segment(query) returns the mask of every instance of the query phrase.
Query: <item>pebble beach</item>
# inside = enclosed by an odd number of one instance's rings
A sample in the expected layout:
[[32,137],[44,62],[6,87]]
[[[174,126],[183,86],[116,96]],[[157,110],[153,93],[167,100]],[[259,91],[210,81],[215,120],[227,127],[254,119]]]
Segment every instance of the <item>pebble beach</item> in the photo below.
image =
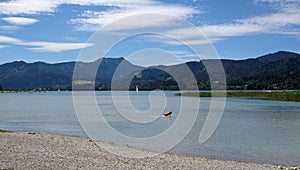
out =
[[17,169],[156,169],[238,169],[256,170],[259,169],[263,170],[278,169],[294,169],[291,167],[287,167],[269,164],[262,164],[232,161],[228,161],[206,158],[178,155],[165,153],[161,153],[155,156],[151,156],[143,158],[132,158],[119,156],[102,149],[109,147],[122,152],[128,152],[136,154],[151,155],[154,153],[153,152],[135,148],[115,145],[112,143],[93,140],[81,137],[44,133],[22,132],[5,132],[0,134],[0,170],[8,169],[12,170]]

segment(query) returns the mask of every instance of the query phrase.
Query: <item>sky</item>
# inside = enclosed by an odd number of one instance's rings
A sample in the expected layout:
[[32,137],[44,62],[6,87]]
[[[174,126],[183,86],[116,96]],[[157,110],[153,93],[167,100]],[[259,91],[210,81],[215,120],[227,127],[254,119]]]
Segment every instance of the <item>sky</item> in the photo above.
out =
[[[229,0],[225,1],[215,0],[103,0],[0,0],[0,64],[20,60],[31,62],[41,61],[49,63],[54,63],[81,60],[86,59],[78,57],[83,54],[94,55],[87,61],[103,57],[123,57],[136,64],[146,66],[163,64],[167,65],[204,58],[209,58],[212,53],[203,52],[204,47],[215,52],[221,59],[232,59],[236,60],[257,57],[262,55],[279,51],[290,51],[300,53],[300,0]],[[203,48],[195,53],[193,48]],[[96,36],[98,31],[103,36]],[[94,49],[89,54],[88,49]],[[132,35],[124,40],[127,35]],[[113,42],[113,47],[108,45]],[[121,41],[112,41],[117,39]]]

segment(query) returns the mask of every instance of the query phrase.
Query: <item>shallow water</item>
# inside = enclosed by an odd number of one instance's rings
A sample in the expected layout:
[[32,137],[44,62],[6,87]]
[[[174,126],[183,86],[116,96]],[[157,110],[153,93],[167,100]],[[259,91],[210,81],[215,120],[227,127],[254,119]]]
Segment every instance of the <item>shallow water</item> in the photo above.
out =
[[[300,165],[300,103],[263,100],[255,100],[228,98],[226,101],[226,106],[222,118],[218,127],[211,137],[203,144],[198,143],[199,134],[202,128],[210,106],[211,98],[201,98],[200,103],[200,107],[197,111],[198,116],[192,129],[184,139],[175,147],[169,152],[183,154],[235,160],[282,164],[291,165]],[[126,92],[117,92],[113,100],[110,92],[96,92],[96,98],[95,103],[85,100],[76,106],[84,109],[87,116],[94,111],[90,108],[97,107],[104,116],[101,118],[91,117],[92,122],[88,125],[96,124],[103,128],[98,129],[98,133],[107,133],[109,129],[105,126],[106,122],[116,131],[126,136],[133,138],[148,138],[162,133],[169,129],[176,121],[180,117],[179,112],[186,118],[186,124],[180,124],[184,126],[191,124],[198,98],[188,97],[180,97],[174,96],[174,92],[159,92],[130,92],[130,101],[136,110],[132,110],[127,103]],[[87,135],[81,126],[76,114],[71,92],[43,92],[41,93],[4,93],[0,94],[0,129],[13,130],[36,131],[85,136]],[[112,135],[108,137],[104,135],[102,139],[112,141],[119,144],[137,146],[129,141],[125,143]],[[173,110],[174,115],[171,119],[161,118],[159,114]],[[178,129],[172,136],[185,136],[185,131]],[[184,112],[180,111],[182,101],[186,101]],[[161,142],[165,143],[172,142],[173,138],[168,138]],[[86,92],[79,93],[85,98]],[[149,149],[147,146],[139,145],[139,147],[143,147]],[[118,113],[124,113],[122,116]]]

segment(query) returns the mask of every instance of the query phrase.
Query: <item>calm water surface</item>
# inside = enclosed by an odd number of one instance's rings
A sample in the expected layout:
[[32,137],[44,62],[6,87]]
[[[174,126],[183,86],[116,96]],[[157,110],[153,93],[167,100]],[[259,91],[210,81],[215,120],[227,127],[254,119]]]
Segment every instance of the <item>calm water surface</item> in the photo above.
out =
[[[224,159],[270,163],[292,165],[300,165],[300,103],[262,100],[255,100],[228,98],[223,116],[219,125],[215,132],[210,139],[203,144],[198,144],[198,138],[210,105],[210,98],[201,98],[201,103],[197,119],[191,131],[182,142],[170,151],[174,153]],[[41,93],[4,93],[0,94],[0,129],[28,131],[36,131],[57,133],[82,136],[86,137],[86,134],[80,125],[75,111],[71,92],[43,92]],[[167,119],[154,116],[155,120],[149,123],[133,123],[118,114],[118,111],[112,101],[110,92],[96,92],[97,105],[105,117],[106,121],[116,130],[128,136],[137,137],[149,137],[161,133],[173,124],[180,109],[180,97],[174,96],[174,92],[165,92],[168,101],[164,108],[163,112],[171,110],[175,113],[173,119]],[[149,92],[130,92],[130,97],[132,105],[137,109],[143,111],[152,107],[148,99]],[[124,92],[119,92],[120,96],[125,95]],[[186,100],[197,100],[191,97]],[[91,103],[81,103],[87,106]],[[186,117],[190,114],[187,110]],[[192,103],[189,107],[193,108]]]

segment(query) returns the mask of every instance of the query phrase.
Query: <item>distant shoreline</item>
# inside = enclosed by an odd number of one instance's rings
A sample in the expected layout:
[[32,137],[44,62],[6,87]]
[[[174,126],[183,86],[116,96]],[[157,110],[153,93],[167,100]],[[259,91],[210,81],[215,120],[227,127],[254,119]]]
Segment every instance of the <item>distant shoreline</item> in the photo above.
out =
[[256,91],[251,92],[249,91],[230,91],[218,92],[214,91],[216,92],[185,92],[174,94],[178,96],[197,97],[221,97],[238,98],[257,99],[275,100],[279,101],[283,101],[300,102],[300,91],[266,91],[262,92]]
[[123,152],[139,154],[148,154],[150,155],[155,152],[129,147],[118,146],[111,143],[93,140],[87,138],[72,136],[45,133],[21,132],[7,132],[3,131],[0,135],[0,148],[1,152],[0,157],[0,169],[49,169],[47,168],[56,169],[78,169],[76,168],[85,169],[97,168],[106,169],[147,169],[151,168],[158,169],[213,169],[262,169],[279,169],[288,168],[288,167],[269,164],[262,164],[246,162],[219,160],[215,159],[189,156],[185,156],[166,153],[162,153],[156,156],[143,158],[139,159],[123,157],[108,152],[104,149],[107,147],[113,148]]
[[[209,91],[185,91],[174,94],[177,96],[196,97],[221,97],[236,98],[257,99],[268,100],[285,101],[296,102],[300,102],[300,91],[298,90],[272,90],[274,91],[268,90],[252,90],[254,91],[248,90],[241,91],[239,90],[233,90],[215,91],[211,91],[207,90]],[[2,93],[30,93],[61,92],[59,91],[51,90],[47,91],[23,90],[19,90],[21,91],[0,91],[0,95]],[[75,90],[78,91],[95,91],[93,90]],[[62,92],[72,92],[74,91],[62,90]],[[124,90],[116,90],[119,91],[126,91]],[[104,90],[108,92],[111,90]],[[132,90],[130,90],[130,92],[135,92]],[[168,91],[174,91],[172,90],[165,90]],[[94,92],[100,92],[98,90]],[[144,90],[145,92],[149,90]],[[139,91],[142,92],[143,90]]]
[[[255,99],[268,100],[285,101],[296,102],[300,102],[300,90],[272,90],[274,91],[268,90],[232,90],[216,91],[212,91],[206,90],[208,91],[177,91],[176,96],[197,97],[219,97],[238,98]],[[0,91],[0,95],[2,92],[3,94],[8,93],[36,93],[55,92],[59,92],[61,91],[51,90],[40,91],[34,90],[17,90],[15,91]],[[78,91],[95,91],[93,90],[75,90]],[[74,91],[62,90],[62,92],[72,92]],[[144,92],[143,91],[147,92],[149,90],[140,90],[140,92]],[[94,92],[100,92],[105,90],[97,90]],[[176,90],[165,90],[168,91],[175,91],[176,93]],[[106,90],[105,91],[109,92],[112,90]],[[116,90],[119,91],[126,91],[124,90]],[[130,92],[135,92],[132,90],[130,90]]]

